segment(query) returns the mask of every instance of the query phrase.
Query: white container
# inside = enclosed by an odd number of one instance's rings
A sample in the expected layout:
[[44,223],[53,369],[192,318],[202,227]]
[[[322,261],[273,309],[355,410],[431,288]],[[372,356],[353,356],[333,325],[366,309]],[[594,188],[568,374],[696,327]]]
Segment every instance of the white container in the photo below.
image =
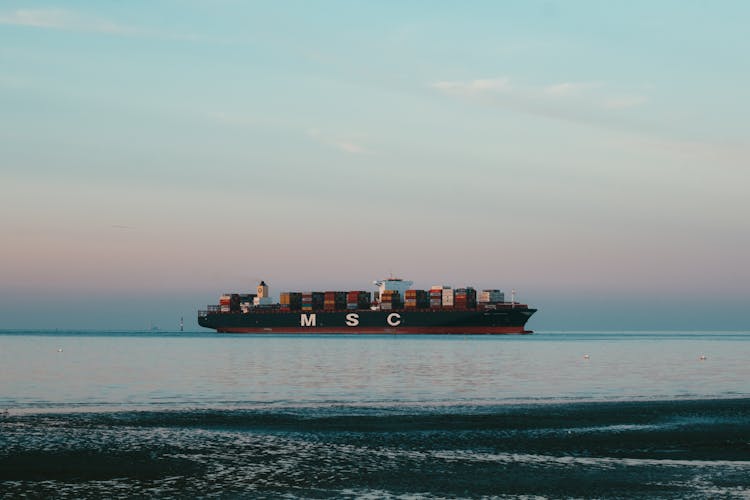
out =
[[454,293],[453,289],[449,288],[444,288],[442,291],[442,305],[447,306],[452,306],[454,303]]

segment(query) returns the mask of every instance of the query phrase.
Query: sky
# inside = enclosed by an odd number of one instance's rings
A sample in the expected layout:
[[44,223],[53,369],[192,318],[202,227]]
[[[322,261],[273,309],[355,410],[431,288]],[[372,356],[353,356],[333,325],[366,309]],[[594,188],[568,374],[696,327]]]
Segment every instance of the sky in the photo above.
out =
[[264,278],[275,295],[284,290],[373,289],[371,281],[391,275],[413,280],[420,289],[437,284],[516,290],[518,299],[540,309],[528,326],[540,330],[750,329],[750,143],[747,126],[750,115],[750,38],[745,35],[750,3],[742,1],[379,1],[210,1],[196,0],[32,2],[5,0],[0,11],[0,328],[174,329],[182,316],[188,329],[198,329],[195,312],[227,291],[250,291]]

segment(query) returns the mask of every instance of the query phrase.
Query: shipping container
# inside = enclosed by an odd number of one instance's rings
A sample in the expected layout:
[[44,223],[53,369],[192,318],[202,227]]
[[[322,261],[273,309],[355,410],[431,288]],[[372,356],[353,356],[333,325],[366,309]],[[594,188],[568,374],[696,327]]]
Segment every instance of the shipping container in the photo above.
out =
[[431,294],[427,291],[414,289],[410,289],[405,292],[405,298],[404,303],[405,307],[410,308],[427,308],[431,307],[430,298],[431,300]]
[[371,296],[370,292],[364,291],[350,291],[346,293],[346,308],[351,310],[362,309],[369,309],[371,302]]
[[394,290],[386,290],[381,293],[381,310],[382,308],[382,304],[388,304],[390,309],[397,309],[402,307],[402,302],[399,291]]
[[449,306],[447,307],[453,306],[454,298],[453,289],[449,288],[443,288],[442,293],[442,305],[445,306]]
[[325,296],[323,292],[302,292],[301,295],[301,309],[304,311],[321,310],[324,308]]
[[347,293],[342,291],[325,291],[324,294],[324,309],[330,311],[338,310],[342,310],[346,309],[347,299]]
[[480,292],[479,297],[479,302],[484,303],[500,303],[504,302],[504,294],[502,291],[495,289],[485,289]]

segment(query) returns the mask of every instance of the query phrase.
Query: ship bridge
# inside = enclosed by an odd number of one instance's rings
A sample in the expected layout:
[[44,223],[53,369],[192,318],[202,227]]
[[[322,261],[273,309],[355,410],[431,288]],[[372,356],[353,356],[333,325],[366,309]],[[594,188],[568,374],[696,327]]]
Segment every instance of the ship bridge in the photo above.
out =
[[382,293],[387,290],[399,291],[400,297],[405,297],[405,292],[412,286],[413,282],[411,281],[405,280],[398,278],[390,278],[376,281],[372,283],[379,288],[377,294],[378,303],[381,299]]

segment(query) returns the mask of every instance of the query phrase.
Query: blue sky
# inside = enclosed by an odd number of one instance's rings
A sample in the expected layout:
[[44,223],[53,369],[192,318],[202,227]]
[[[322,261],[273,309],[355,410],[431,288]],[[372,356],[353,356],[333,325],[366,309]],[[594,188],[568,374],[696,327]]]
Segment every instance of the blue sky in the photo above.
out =
[[[426,287],[436,283],[517,289],[521,298],[541,308],[532,326],[541,329],[608,328],[748,328],[750,224],[747,121],[750,114],[746,2],[215,2],[191,1],[42,3],[5,1],[0,7],[0,230],[5,235],[0,264],[0,313],[8,327],[140,328],[154,322],[166,328],[225,291],[252,289],[260,277],[277,293],[287,289],[357,289],[391,272]],[[584,303],[597,303],[596,312],[580,313]],[[696,314],[704,306],[722,314]]]

